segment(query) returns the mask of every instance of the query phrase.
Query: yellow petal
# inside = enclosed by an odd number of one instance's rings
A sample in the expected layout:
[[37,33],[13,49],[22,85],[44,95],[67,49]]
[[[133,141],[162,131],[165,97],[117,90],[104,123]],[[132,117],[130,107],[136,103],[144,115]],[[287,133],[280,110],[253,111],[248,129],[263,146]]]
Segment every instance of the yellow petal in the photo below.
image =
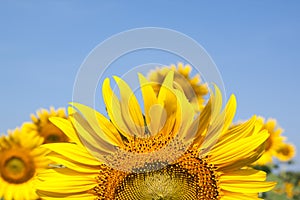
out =
[[97,158],[102,158],[103,155],[111,153],[115,151],[115,147],[102,138],[93,130],[89,124],[79,113],[76,113],[71,116],[69,116],[69,117],[72,122],[72,123],[80,136],[80,138],[85,147],[91,152],[93,152],[93,156],[94,155],[100,156]]
[[256,153],[254,150],[258,148],[269,136],[270,135],[266,132],[262,132],[260,135],[244,138],[234,143],[227,143],[226,145],[220,146],[211,150],[210,153],[212,156],[210,161],[221,166],[227,165],[227,163],[232,163],[237,160],[241,159],[245,159],[249,156]]
[[57,117],[52,117],[48,119],[56,126],[66,134],[71,140],[72,141],[78,144],[81,144],[81,142],[78,137],[76,132],[71,122],[71,121],[68,120],[63,118]]
[[53,144],[48,144],[42,145],[42,148],[45,148],[64,156],[67,158],[73,159],[78,162],[85,163],[89,163],[89,165],[98,165],[101,163],[89,153],[82,147],[79,146],[75,144],[69,143],[51,143]]
[[69,159],[63,156],[58,154],[55,154],[51,155],[51,154],[46,157],[56,164],[58,164],[66,167],[78,172],[85,173],[96,173],[96,175],[99,171],[99,168],[97,167],[92,166],[87,163],[80,163],[76,161]]
[[244,182],[236,181],[238,182],[234,182],[226,184],[222,184],[221,187],[222,189],[234,192],[245,193],[252,193],[265,192],[270,190],[277,184],[273,182],[264,182],[254,181]]
[[266,177],[266,173],[262,171],[256,170],[250,168],[248,169],[242,169],[231,172],[226,173],[220,176],[221,185],[222,184],[226,182],[239,181],[265,181]]
[[114,76],[114,78],[118,86],[120,91],[120,95],[121,99],[120,104],[122,112],[123,119],[126,123],[130,130],[136,134],[134,135],[140,136],[140,137],[144,136],[145,131],[144,126],[144,121],[141,109],[137,100],[135,96],[130,88],[125,81],[116,76]]
[[117,146],[123,146],[123,143],[121,137],[118,132],[112,124],[102,115],[98,112],[91,108],[82,104],[76,103],[71,103],[72,106],[76,108],[79,112],[83,114],[84,118],[87,119],[90,126],[98,136],[106,141],[111,144]]
[[125,137],[130,138],[135,136],[135,135],[127,126],[124,122],[123,116],[122,116],[121,112],[121,108],[119,100],[113,92],[110,86],[110,81],[108,78],[104,80],[102,90],[103,97],[107,110],[110,119],[114,125]]
[[[141,89],[141,90],[144,102],[145,117],[147,126],[149,127],[153,127],[153,125],[150,125],[152,121],[150,115],[150,109],[154,109],[154,107],[152,106],[158,105],[157,102],[156,94],[155,93],[152,86],[143,75],[139,73],[139,75],[138,73]],[[161,115],[151,115],[154,117],[153,120],[159,116]],[[154,132],[158,130],[150,130],[150,134],[151,133],[154,131],[153,135],[154,134],[156,133]],[[158,125],[154,125],[154,127],[158,127]],[[161,113],[162,111],[158,112]],[[158,111],[154,111],[156,112]],[[154,113],[156,114],[158,113]],[[159,121],[158,119],[157,121]],[[149,128],[151,129],[153,128]]]
[[250,136],[250,134],[253,134],[253,131],[252,131],[255,125],[256,121],[256,116],[254,115],[251,119],[245,122],[234,126],[228,129],[227,132],[224,133],[216,145],[216,147],[219,146],[223,145],[223,144],[231,142],[232,143],[246,137]]

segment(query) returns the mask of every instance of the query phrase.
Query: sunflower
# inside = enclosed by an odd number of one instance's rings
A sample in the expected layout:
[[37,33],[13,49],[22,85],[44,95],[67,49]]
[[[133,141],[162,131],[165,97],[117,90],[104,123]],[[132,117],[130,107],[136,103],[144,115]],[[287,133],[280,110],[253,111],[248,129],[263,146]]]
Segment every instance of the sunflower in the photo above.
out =
[[285,162],[290,160],[295,156],[296,152],[294,145],[285,143],[281,145],[280,145],[278,149],[277,148],[276,156],[279,160]]
[[293,183],[285,182],[284,185],[285,192],[288,198],[292,199],[294,195],[293,190],[294,190],[294,186]]
[[192,104],[197,111],[202,110],[204,106],[205,100],[204,96],[208,94],[208,88],[207,84],[203,83],[201,83],[201,79],[199,74],[197,74],[193,77],[191,77],[191,71],[192,69],[190,65],[183,65],[183,64],[179,62],[177,66],[173,65],[160,68],[156,68],[156,70],[151,71],[148,76],[148,79],[153,82],[153,88],[155,93],[158,94],[164,79],[168,73],[170,71],[174,71],[174,87],[178,87],[177,88],[182,90],[187,98]]
[[283,129],[279,127],[278,126],[276,120],[271,118],[266,121],[261,117],[259,119],[263,125],[262,128],[268,131],[270,135],[266,142],[265,147],[265,151],[261,157],[257,162],[254,163],[257,165],[264,165],[268,164],[273,163],[273,157],[279,155],[279,157],[284,158],[283,153],[278,153],[278,151],[283,151],[279,148],[286,147],[284,141],[286,138],[281,135],[283,131]]
[[43,143],[43,138],[33,132],[27,133],[21,130],[17,129],[15,131],[9,132],[7,136],[2,136],[0,139],[0,200],[2,196],[6,200],[13,200],[11,199],[20,200],[31,200],[39,198],[33,186],[33,184],[35,175],[42,169],[46,168],[49,162],[45,159],[45,149],[41,149],[37,148]]
[[222,110],[222,96],[217,88],[200,115],[197,115],[193,107],[182,92],[173,88],[173,72],[169,72],[163,83],[157,96],[151,85],[143,75],[139,75],[145,113],[143,114],[136,98],[127,84],[120,78],[114,77],[120,92],[119,99],[110,87],[109,79],[105,80],[103,86],[103,95],[110,120],[89,107],[73,102],[69,108],[69,116],[71,120],[60,118],[51,118],[52,122],[66,133],[74,143],[59,143],[42,145],[51,152],[47,155],[57,166],[40,173],[37,180],[38,194],[45,199],[63,198],[68,199],[117,199],[121,200],[134,199],[140,200],[163,199],[184,199],[188,200],[199,199],[257,199],[258,193],[272,189],[276,185],[272,182],[265,182],[266,176],[264,172],[252,169],[248,166],[260,157],[264,149],[262,145],[269,135],[266,130],[261,131],[261,123],[257,121],[255,116],[248,121],[233,128],[229,128],[235,112],[236,106],[235,96],[231,97],[226,107]]
[[68,142],[69,138],[58,128],[49,121],[50,116],[51,117],[56,117],[67,118],[65,112],[64,108],[60,108],[56,110],[52,107],[50,107],[50,110],[42,109],[38,111],[37,111],[36,115],[31,115],[32,122],[28,122],[23,124],[22,129],[23,129],[27,132],[33,131],[38,133],[40,136],[44,138],[44,144],[49,143],[64,142]]

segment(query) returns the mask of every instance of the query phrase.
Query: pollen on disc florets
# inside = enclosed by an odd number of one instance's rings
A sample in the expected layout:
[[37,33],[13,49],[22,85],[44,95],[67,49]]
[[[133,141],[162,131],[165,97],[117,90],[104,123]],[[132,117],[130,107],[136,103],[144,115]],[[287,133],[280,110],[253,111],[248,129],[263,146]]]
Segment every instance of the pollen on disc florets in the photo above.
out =
[[[215,167],[207,162],[208,156],[202,159],[195,156],[194,152],[188,151],[173,164],[159,163],[146,163],[144,167],[145,168],[135,169],[136,172],[128,173],[112,169],[109,170],[105,169],[106,173],[102,173],[98,177],[99,184],[94,189],[97,193],[97,199],[115,199],[119,200],[136,199],[150,200],[161,199],[167,199],[197,200],[220,199],[220,189],[218,185],[218,175]],[[161,169],[151,171],[143,169],[153,165],[160,165]],[[107,186],[108,183],[112,185]],[[109,188],[115,188],[113,189],[107,189]]]

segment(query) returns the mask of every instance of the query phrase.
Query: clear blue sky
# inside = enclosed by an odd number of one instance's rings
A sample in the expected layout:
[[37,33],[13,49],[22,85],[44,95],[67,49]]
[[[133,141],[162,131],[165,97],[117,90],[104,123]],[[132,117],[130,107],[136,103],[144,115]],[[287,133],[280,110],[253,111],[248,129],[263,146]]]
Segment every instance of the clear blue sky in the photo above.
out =
[[[252,114],[257,114],[267,117],[274,117],[285,130],[284,134],[296,145],[300,140],[300,105],[300,96],[298,87],[300,86],[300,1],[278,1],[274,0],[254,1],[160,1],[145,2],[137,1],[87,1],[22,1],[0,1],[0,133],[4,133],[8,129],[12,129],[29,119],[29,115],[39,108],[54,105],[55,107],[64,106],[72,99],[72,89],[77,71],[87,54],[99,43],[112,35],[129,29],[150,26],[170,28],[181,32],[193,38],[205,48],[218,66],[225,84],[227,95],[235,92],[238,102],[238,107],[236,119],[248,119]],[[166,64],[177,62],[177,60],[165,59]],[[300,156],[297,156],[297,166],[300,170]],[[152,61],[148,56],[147,61]]]

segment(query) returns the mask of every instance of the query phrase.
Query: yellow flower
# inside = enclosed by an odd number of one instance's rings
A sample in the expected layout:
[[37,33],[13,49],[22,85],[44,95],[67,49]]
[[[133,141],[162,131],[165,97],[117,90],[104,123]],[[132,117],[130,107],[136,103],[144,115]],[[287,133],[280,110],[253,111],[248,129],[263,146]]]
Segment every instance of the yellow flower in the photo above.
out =
[[208,94],[208,89],[207,84],[201,83],[201,79],[199,74],[198,74],[193,77],[190,76],[191,71],[192,69],[190,65],[183,65],[182,63],[178,63],[178,66],[172,65],[170,67],[166,67],[158,68],[150,72],[148,78],[149,76],[149,80],[153,82],[153,88],[156,94],[158,94],[164,79],[168,73],[170,71],[174,71],[174,87],[175,87],[182,90],[186,96],[189,101],[193,104],[194,108],[198,111],[203,109],[205,101],[204,96]]
[[33,184],[35,175],[42,169],[47,167],[48,163],[45,157],[45,149],[37,149],[43,142],[43,138],[39,136],[34,133],[27,133],[17,129],[7,135],[0,138],[0,199],[2,196],[6,200],[13,200],[11,199],[20,200],[31,200],[39,198],[33,186]]
[[285,138],[282,136],[281,135],[283,131],[280,127],[277,126],[277,123],[275,119],[269,119],[265,122],[263,118],[258,119],[260,120],[263,125],[262,130],[266,130],[268,131],[270,135],[265,145],[265,151],[261,157],[255,164],[260,165],[264,165],[269,164],[273,162],[273,156],[276,156],[277,154],[278,148],[284,144],[284,142]]
[[150,84],[143,75],[139,75],[145,113],[143,114],[135,96],[127,84],[120,78],[114,77],[120,90],[120,100],[113,92],[110,86],[109,79],[105,80],[103,86],[103,95],[110,120],[91,108],[74,102],[69,110],[70,120],[59,118],[51,118],[52,122],[66,133],[74,143],[59,143],[42,145],[51,152],[48,156],[58,167],[39,173],[37,182],[38,192],[43,199],[63,198],[68,199],[119,199],[123,200],[132,199],[148,200],[153,199],[184,199],[188,200],[207,199],[257,199],[258,193],[272,189],[275,184],[271,182],[265,182],[266,176],[264,172],[247,167],[259,158],[263,150],[262,145],[269,135],[266,131],[261,131],[261,123],[258,123],[255,116],[248,121],[233,128],[229,128],[235,113],[236,107],[235,96],[231,97],[223,111],[221,95],[218,87],[199,116],[182,92],[173,88],[173,71],[166,76],[157,96]]
[[284,143],[285,144],[280,145],[278,149],[277,150],[276,156],[280,161],[284,161],[285,162],[290,160],[295,156],[296,152],[295,148],[292,144],[288,144]]
[[288,198],[293,198],[293,194],[294,196],[293,191],[294,185],[292,183],[286,182],[284,184],[285,192]]
[[45,109],[38,110],[36,116],[32,114],[31,116],[32,122],[24,123],[22,127],[26,132],[34,131],[44,138],[44,144],[49,143],[64,142],[68,142],[69,138],[58,128],[49,121],[50,116],[51,117],[58,117],[67,118],[65,112],[66,111],[62,108],[55,110],[52,106],[49,111]]

